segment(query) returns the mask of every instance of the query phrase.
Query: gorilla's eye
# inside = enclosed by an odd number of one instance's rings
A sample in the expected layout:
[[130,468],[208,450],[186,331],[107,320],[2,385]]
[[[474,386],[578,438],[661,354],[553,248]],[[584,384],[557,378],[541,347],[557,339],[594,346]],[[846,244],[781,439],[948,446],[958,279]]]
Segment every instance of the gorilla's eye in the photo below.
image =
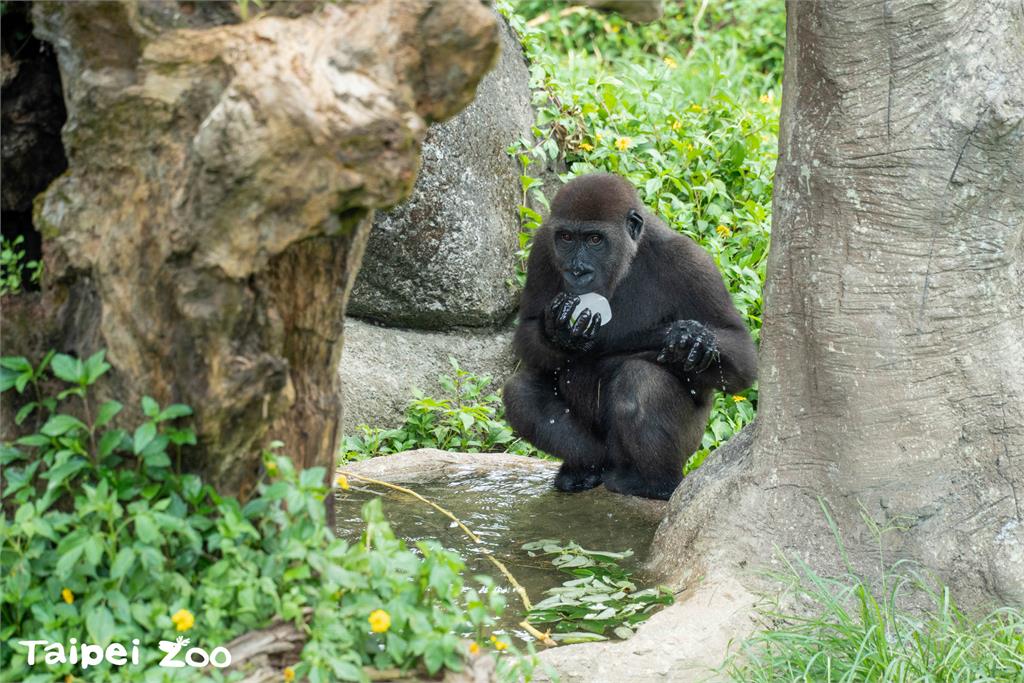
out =
[[558,232],[558,237],[563,241],[567,242],[571,242],[573,238],[571,233],[566,231]]
[[591,245],[596,245],[600,244],[603,240],[602,236],[598,234],[593,234],[588,237],[587,241]]

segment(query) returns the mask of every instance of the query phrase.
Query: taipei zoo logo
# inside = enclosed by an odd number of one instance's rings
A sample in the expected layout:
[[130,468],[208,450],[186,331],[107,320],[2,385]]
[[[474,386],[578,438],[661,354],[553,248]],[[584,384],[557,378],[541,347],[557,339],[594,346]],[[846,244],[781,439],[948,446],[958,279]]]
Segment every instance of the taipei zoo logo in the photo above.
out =
[[[35,666],[40,657],[45,665],[54,666],[67,664],[78,665],[84,670],[105,662],[113,666],[138,665],[140,660],[139,639],[132,639],[130,647],[119,643],[111,643],[105,647],[88,643],[78,644],[77,639],[71,638],[68,645],[44,640],[22,640],[17,643],[27,649],[27,665]],[[231,664],[232,658],[227,648],[219,645],[209,652],[199,647],[187,648],[191,640],[180,636],[173,641],[161,640],[157,647],[165,654],[158,664],[161,668],[182,668],[189,667],[199,669],[209,666],[224,668]]]

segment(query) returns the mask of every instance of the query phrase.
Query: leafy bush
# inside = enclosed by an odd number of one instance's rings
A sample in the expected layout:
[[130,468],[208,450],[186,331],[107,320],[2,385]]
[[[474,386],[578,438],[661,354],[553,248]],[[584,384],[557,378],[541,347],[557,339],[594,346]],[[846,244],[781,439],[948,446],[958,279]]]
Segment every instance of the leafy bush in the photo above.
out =
[[[110,368],[101,352],[84,361],[51,352],[37,367],[18,357],[0,358],[0,390],[32,393],[32,400],[17,414],[19,424],[34,416],[40,428],[0,448],[5,478],[0,590],[1,681],[51,681],[62,675],[77,675],[78,665],[26,665],[26,649],[16,641],[38,638],[67,645],[72,637],[98,644],[141,640],[140,665],[113,668],[105,664],[88,670],[88,680],[159,680],[173,672],[177,681],[192,670],[159,669],[157,641],[183,635],[209,650],[279,617],[294,622],[309,638],[291,675],[312,680],[368,680],[364,667],[420,669],[432,674],[443,668],[460,669],[469,652],[493,642],[484,639],[504,601],[482,577],[482,591],[464,589],[462,560],[433,542],[418,543],[415,552],[393,536],[381,513],[379,501],[372,501],[363,508],[366,529],[358,545],[336,539],[325,524],[325,471],[319,467],[297,472],[289,459],[271,450],[263,455],[268,476],[248,503],[219,495],[195,475],[176,473],[169,450],[196,443],[192,430],[179,423],[192,412],[184,405],[162,407],[149,397],[141,399],[142,422],[132,429],[117,426],[123,406],[114,400],[95,405],[88,391]],[[529,661],[503,656],[502,670],[519,677],[530,671]],[[49,397],[44,390],[57,378],[70,386]],[[208,668],[200,675],[220,679],[221,671]]]
[[414,397],[407,408],[403,425],[396,429],[382,429],[360,424],[357,428],[361,434],[345,436],[342,446],[342,458],[347,461],[361,460],[366,458],[420,448],[433,448],[444,450],[466,452],[509,452],[524,455],[544,455],[528,443],[515,437],[511,429],[503,419],[503,406],[500,396],[487,390],[493,381],[487,376],[477,376],[461,368],[455,359],[449,359],[455,374],[439,376],[439,382],[445,394],[440,398],[427,397],[419,390],[413,392]]
[[26,281],[30,283],[38,285],[42,274],[42,262],[38,260],[27,260],[24,246],[24,236],[18,235],[12,240],[3,239],[0,243],[0,295],[21,292]]
[[[645,204],[665,219],[671,228],[690,236],[711,253],[756,341],[761,327],[762,290],[771,219],[771,190],[776,158],[782,55],[785,30],[784,5],[770,0],[729,0],[707,4],[666,2],[664,19],[642,27],[583,7],[567,7],[537,0],[512,0],[498,4],[522,38],[530,63],[538,118],[534,133],[536,143],[524,141],[511,150],[523,163],[522,190],[536,204],[544,204],[543,190],[550,196],[557,188],[543,188],[531,170],[550,160],[563,159],[568,171],[563,180],[596,170],[620,173],[637,187]],[[716,447],[754,418],[758,391],[754,388],[742,393],[743,402],[719,396],[701,448],[687,466],[692,470]],[[521,255],[525,263],[532,231],[539,227],[541,216],[522,203]]]
[[552,639],[564,643],[589,642],[606,639],[606,632],[623,639],[633,635],[633,627],[650,617],[657,606],[672,604],[673,594],[663,586],[638,590],[631,573],[620,566],[618,562],[632,555],[632,551],[616,552],[586,550],[572,542],[564,545],[552,540],[542,540],[525,544],[523,548],[532,556],[539,554],[553,557],[552,564],[575,578],[545,592],[549,597],[534,605],[528,616],[528,621],[535,625],[547,625],[553,628]]

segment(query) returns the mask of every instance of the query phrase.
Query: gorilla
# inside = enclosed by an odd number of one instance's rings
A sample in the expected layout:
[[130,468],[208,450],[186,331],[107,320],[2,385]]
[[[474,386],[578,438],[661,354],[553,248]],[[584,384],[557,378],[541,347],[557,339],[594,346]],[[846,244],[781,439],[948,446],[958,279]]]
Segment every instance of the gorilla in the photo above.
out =
[[673,231],[643,207],[634,188],[623,178],[610,174],[590,174],[573,179],[555,195],[548,218],[534,236],[513,347],[521,362],[517,373],[504,385],[503,398],[508,422],[525,440],[563,461],[554,483],[560,491],[577,492],[603,484],[612,492],[667,500],[682,479],[683,463],[699,447],[717,388],[733,394],[750,386],[756,378],[756,348],[710,256],[689,238]]

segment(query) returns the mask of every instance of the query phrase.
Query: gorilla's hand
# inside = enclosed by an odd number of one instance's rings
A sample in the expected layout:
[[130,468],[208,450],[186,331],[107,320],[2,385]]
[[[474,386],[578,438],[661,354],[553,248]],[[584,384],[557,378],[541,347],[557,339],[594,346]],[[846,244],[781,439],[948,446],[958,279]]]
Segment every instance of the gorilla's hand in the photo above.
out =
[[546,336],[559,347],[570,352],[581,352],[590,350],[594,346],[596,335],[601,326],[601,315],[592,313],[589,309],[584,309],[573,322],[572,314],[580,301],[579,297],[559,292],[545,311],[544,326]]
[[705,326],[695,320],[680,320],[671,324],[663,342],[663,346],[657,358],[659,362],[674,364],[681,363],[684,371],[704,372],[719,357],[720,351],[715,335]]

